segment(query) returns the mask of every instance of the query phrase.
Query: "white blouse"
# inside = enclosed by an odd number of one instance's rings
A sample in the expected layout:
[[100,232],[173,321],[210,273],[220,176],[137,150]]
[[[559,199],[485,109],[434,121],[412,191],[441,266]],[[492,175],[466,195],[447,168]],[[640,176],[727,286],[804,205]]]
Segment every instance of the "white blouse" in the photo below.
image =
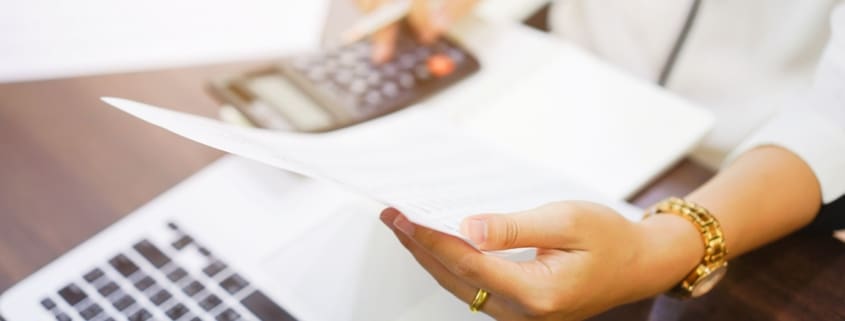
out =
[[[824,202],[829,203],[845,194],[845,3],[834,0],[745,0],[741,1],[703,1],[694,24],[667,84],[667,88],[713,111],[717,120],[714,130],[693,155],[697,161],[715,167],[756,146],[771,144],[782,146],[797,154],[811,167],[819,181]],[[687,16],[692,0],[559,0],[552,9],[549,22],[553,32],[590,50],[599,56],[640,77],[656,80]]]

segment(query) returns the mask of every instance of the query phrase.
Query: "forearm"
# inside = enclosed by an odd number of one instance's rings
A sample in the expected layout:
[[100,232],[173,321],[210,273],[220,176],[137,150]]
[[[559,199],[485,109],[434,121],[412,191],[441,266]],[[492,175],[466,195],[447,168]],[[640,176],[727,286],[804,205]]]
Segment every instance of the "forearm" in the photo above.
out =
[[[727,167],[722,170],[712,179],[685,198],[706,208],[719,220],[726,239],[729,259],[737,256],[780,238],[808,224],[818,211],[821,204],[821,195],[818,181],[809,167],[796,155],[780,147],[766,146],[748,151]],[[674,215],[657,215],[642,222],[644,245],[642,265],[653,272],[644,280],[643,296],[659,293],[676,284],[702,259],[704,247],[700,235],[689,221]]]
[[690,201],[697,203],[709,209],[719,220],[726,238],[730,259],[782,237],[810,223],[821,206],[821,193],[817,179],[809,167],[798,156],[780,147],[766,146],[751,150],[744,154],[710,181],[686,197]]

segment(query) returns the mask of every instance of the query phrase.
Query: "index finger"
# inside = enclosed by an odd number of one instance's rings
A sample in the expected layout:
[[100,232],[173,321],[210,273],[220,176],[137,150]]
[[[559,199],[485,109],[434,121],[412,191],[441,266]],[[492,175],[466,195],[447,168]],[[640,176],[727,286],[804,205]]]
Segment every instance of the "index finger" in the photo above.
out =
[[504,295],[512,297],[521,297],[519,292],[524,287],[514,287],[514,284],[524,284],[525,275],[520,265],[514,262],[502,258],[484,254],[460,239],[408,221],[401,213],[394,221],[394,225],[417,244],[429,253],[451,272],[455,275],[473,285]]

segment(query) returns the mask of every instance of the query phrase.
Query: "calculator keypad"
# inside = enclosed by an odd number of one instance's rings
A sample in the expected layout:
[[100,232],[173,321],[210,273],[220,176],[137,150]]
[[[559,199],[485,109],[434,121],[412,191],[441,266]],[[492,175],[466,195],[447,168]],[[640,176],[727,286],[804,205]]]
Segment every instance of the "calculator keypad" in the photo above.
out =
[[367,41],[362,41],[322,53],[291,58],[281,64],[280,69],[321,106],[329,112],[337,123],[334,128],[344,127],[382,115],[408,106],[454,83],[476,71],[479,67],[478,62],[466,51],[446,38],[429,45],[418,44],[411,35],[400,35],[393,58],[385,63],[379,64],[371,62],[371,44]]

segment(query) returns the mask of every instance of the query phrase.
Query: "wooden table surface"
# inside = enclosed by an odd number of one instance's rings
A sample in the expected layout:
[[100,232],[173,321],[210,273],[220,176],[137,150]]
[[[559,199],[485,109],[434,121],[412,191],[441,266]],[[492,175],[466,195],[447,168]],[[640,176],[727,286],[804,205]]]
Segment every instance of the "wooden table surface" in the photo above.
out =
[[[207,78],[254,66],[257,62],[183,68],[148,72],[107,75],[0,85],[0,242],[0,292],[7,288],[175,184],[221,156],[219,152],[181,138],[135,119],[100,102],[97,97],[108,95],[125,97],[208,116],[216,115],[216,104],[204,93],[203,84]],[[595,320],[648,320],[681,320],[844,320],[845,313],[845,246],[828,235],[797,234],[731,262],[728,277],[715,291],[702,299],[682,303],[666,299],[648,300],[620,307],[600,316]],[[705,181],[712,173],[688,161],[683,161],[633,199],[639,205],[648,205],[668,195],[682,195]]]

